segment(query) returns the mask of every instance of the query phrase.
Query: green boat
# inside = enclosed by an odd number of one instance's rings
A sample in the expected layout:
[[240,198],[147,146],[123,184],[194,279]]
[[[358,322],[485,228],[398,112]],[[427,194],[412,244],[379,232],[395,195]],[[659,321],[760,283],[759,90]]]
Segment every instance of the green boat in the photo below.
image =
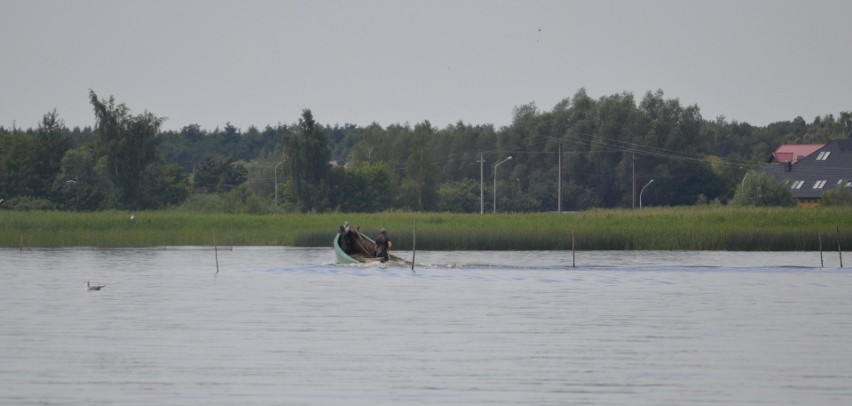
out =
[[[376,245],[373,239],[360,232],[353,229],[346,229],[342,226],[340,230],[334,237],[333,244],[337,263],[342,264],[369,264],[392,265],[405,265],[409,263],[406,260],[398,256],[391,254],[389,256],[389,261],[382,263],[380,258],[376,257]],[[348,243],[345,237],[346,233],[351,237]]]

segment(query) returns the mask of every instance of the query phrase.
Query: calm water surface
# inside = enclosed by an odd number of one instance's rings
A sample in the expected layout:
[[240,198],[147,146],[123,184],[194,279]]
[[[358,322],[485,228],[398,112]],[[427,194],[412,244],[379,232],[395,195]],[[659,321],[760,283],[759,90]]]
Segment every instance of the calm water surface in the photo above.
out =
[[[571,267],[571,252],[417,252],[417,270],[334,265],[330,248],[238,248],[218,252],[219,273],[212,249],[124,250],[0,250],[0,405],[267,405],[271,404],[672,405],[852,405],[852,270],[840,269],[837,254],[826,254],[824,269],[817,253],[636,252],[578,252],[576,269]],[[83,280],[108,285],[100,292],[86,292]]]

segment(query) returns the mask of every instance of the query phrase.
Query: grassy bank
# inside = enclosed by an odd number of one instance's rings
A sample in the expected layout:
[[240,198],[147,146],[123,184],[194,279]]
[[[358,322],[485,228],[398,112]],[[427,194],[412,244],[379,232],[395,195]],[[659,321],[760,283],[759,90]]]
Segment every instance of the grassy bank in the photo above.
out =
[[381,226],[389,229],[396,248],[406,250],[411,248],[413,222],[417,221],[417,248],[427,250],[571,250],[573,232],[578,250],[750,250],[763,251],[818,250],[820,231],[824,250],[837,250],[837,228],[842,247],[852,247],[852,211],[845,209],[687,208],[628,210],[596,210],[572,214],[502,214],[496,215],[424,213],[237,215],[216,215],[175,212],[149,212],[133,213],[121,212],[84,213],[0,211],[0,247],[128,247],[177,246],[213,246],[213,229],[219,246],[309,246],[328,247],[335,232],[344,220],[359,226],[369,235],[375,235]]

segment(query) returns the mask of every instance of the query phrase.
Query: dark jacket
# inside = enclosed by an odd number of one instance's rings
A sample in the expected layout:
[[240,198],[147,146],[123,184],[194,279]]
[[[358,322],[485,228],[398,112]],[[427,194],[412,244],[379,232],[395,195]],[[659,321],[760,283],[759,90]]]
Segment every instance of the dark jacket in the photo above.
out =
[[382,234],[376,237],[375,241],[377,249],[376,257],[381,257],[385,259],[389,259],[388,246],[389,240],[386,235]]

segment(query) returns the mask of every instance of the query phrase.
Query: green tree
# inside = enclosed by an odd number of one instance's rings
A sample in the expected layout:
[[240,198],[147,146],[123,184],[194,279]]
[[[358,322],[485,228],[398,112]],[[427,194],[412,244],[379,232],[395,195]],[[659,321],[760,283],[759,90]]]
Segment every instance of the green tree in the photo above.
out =
[[144,180],[142,187],[143,191],[140,201],[140,207],[147,208],[154,208],[175,206],[186,200],[189,195],[189,184],[188,177],[183,173],[183,169],[180,165],[170,164],[163,165],[150,165],[146,166],[145,170],[141,175]]
[[388,159],[387,146],[387,132],[376,123],[373,123],[365,129],[360,139],[351,149],[347,159],[348,163],[356,166],[362,163],[367,163],[372,164],[377,162],[382,159]]
[[820,204],[823,206],[843,206],[845,207],[852,206],[852,194],[847,187],[842,185],[834,189],[826,192],[822,194]]
[[220,159],[208,156],[203,159],[196,167],[192,179],[192,184],[196,192],[205,193],[223,193],[228,192],[241,185],[248,179],[248,171],[246,167],[240,163],[232,161],[234,159]]
[[329,140],[329,148],[331,152],[331,159],[336,161],[341,165],[345,163],[351,150],[358,144],[363,136],[365,130],[353,124],[346,124],[343,126],[336,125],[332,128],[326,127],[325,131]]
[[225,199],[225,212],[232,214],[265,214],[269,212],[269,205],[265,201],[255,194],[245,185],[240,185],[224,195]]
[[749,173],[745,178],[732,199],[729,204],[733,206],[756,206],[761,207],[780,206],[789,207],[795,205],[795,201],[792,196],[790,189],[787,185],[779,183],[762,171]]
[[65,153],[72,148],[73,142],[68,131],[65,127],[64,121],[59,118],[55,109],[44,116],[35,134],[35,153],[32,157],[37,177],[33,186],[35,190],[34,196],[55,199],[56,197],[51,193],[54,180],[60,171],[61,161]]
[[36,153],[36,146],[31,136],[23,133],[16,132],[11,134],[0,135],[0,198],[9,199],[16,196],[35,196],[39,181],[38,171],[34,159]]
[[84,146],[70,150],[63,156],[60,166],[60,170],[54,181],[53,188],[54,193],[58,196],[59,208],[66,210],[83,211],[92,211],[116,207],[116,198],[117,194],[114,186],[106,175],[105,159],[98,160],[93,149]]
[[181,165],[184,169],[184,173],[191,173],[194,165],[202,159],[206,155],[210,155],[211,151],[205,147],[203,143],[207,134],[198,124],[192,124],[182,128],[179,132],[165,132],[161,138],[162,141],[158,149],[165,162]]
[[296,200],[293,203],[298,210],[303,212],[312,211],[323,211],[331,208],[333,200],[331,195],[329,158],[330,154],[326,137],[314,120],[310,109],[305,109],[298,123],[299,131],[295,134],[288,134],[285,141],[285,155],[290,177],[289,197]]
[[106,100],[99,99],[94,91],[90,91],[90,100],[95,110],[96,122],[96,153],[105,159],[106,174],[115,186],[118,193],[118,201],[121,208],[142,208],[142,192],[144,179],[140,176],[150,164],[159,164],[160,160],[157,149],[160,140],[158,136],[159,129],[164,120],[148,112],[135,116],[131,115],[128,108],[123,104],[116,105],[113,96]]
[[434,205],[436,201],[436,177],[437,169],[433,161],[430,145],[430,138],[433,131],[430,123],[426,121],[415,126],[410,147],[410,153],[405,165],[406,169],[406,175],[403,181],[400,197],[400,203],[407,208],[421,211],[434,209]]
[[381,162],[374,165],[364,163],[353,169],[345,171],[343,175],[342,190],[339,210],[346,212],[377,212],[391,209],[396,188],[394,179],[387,165]]
[[439,186],[437,190],[437,197],[436,210],[444,212],[454,212],[477,213],[480,211],[480,183],[471,179],[467,179],[461,181],[445,183]]

